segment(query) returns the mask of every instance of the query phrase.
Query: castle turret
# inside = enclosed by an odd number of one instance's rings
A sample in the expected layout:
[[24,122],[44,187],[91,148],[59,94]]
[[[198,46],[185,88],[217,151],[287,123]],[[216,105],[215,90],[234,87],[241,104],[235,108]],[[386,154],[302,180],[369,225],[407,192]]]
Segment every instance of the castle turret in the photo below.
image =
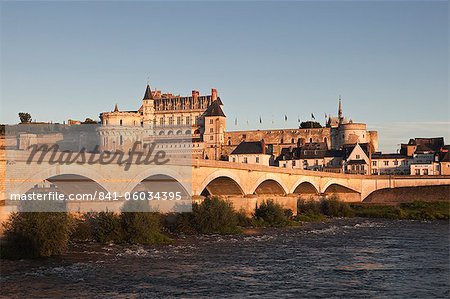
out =
[[338,116],[339,120],[342,120],[343,118],[343,114],[342,107],[341,98],[339,95],[339,101],[338,112]]
[[153,123],[154,117],[155,108],[154,107],[154,100],[152,92],[149,84],[147,84],[146,90],[143,99],[142,111],[143,115],[143,124],[147,125],[151,125]]

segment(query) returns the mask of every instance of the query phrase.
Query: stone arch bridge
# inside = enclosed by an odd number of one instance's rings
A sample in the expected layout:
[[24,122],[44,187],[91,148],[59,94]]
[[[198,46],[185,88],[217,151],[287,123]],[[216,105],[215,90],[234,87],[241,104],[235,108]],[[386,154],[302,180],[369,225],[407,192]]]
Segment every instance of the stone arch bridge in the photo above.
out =
[[[25,193],[40,183],[47,181],[57,184],[64,181],[67,176],[75,177],[79,180],[89,181],[99,189],[109,192],[115,192],[120,196],[137,189],[142,182],[156,176],[162,176],[178,183],[179,188],[196,200],[201,200],[207,195],[223,197],[232,201],[236,208],[251,212],[260,201],[270,198],[291,209],[296,213],[296,199],[301,198],[316,198],[320,196],[326,196],[337,195],[341,200],[351,202],[360,202],[365,200],[369,195],[378,190],[393,189],[404,187],[433,186],[450,185],[450,176],[369,176],[320,172],[255,165],[208,160],[194,160],[184,161],[182,165],[175,163],[157,167],[145,165],[133,165],[125,172],[124,167],[113,163],[105,165],[97,164],[90,164],[50,165],[47,160],[40,164],[33,162],[27,165],[28,152],[22,151],[11,151],[4,160],[0,162],[0,171],[5,179],[0,194],[0,200],[5,200],[8,192],[19,193]],[[99,154],[88,154],[94,156]]]

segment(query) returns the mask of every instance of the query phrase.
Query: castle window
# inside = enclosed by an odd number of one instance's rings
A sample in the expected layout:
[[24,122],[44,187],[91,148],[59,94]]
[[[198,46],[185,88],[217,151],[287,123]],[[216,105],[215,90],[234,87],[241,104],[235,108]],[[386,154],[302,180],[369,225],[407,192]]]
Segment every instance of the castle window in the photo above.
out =
[[372,165],[375,166],[377,166],[377,161],[372,161]]
[[258,155],[256,158],[256,163],[259,163],[260,162],[259,157]]
[[360,155],[358,153],[356,156],[356,159],[360,159]]
[[124,136],[120,135],[120,145],[123,145],[123,137]]
[[248,163],[248,161],[247,157],[244,157],[243,163]]
[[210,124],[213,124],[214,120],[212,119],[210,119]]
[[293,137],[291,140],[291,143],[295,143],[295,141]]
[[398,160],[395,160],[394,163],[395,166],[399,165],[398,164]]
[[191,121],[190,116],[187,116],[186,119],[186,124],[189,125],[191,124]]
[[174,122],[174,118],[173,117],[169,117],[169,126],[173,126]]
[[210,140],[213,140],[213,136],[210,136]]
[[210,133],[213,133],[214,131],[214,129],[212,128],[210,128]]
[[161,117],[160,120],[160,124],[159,122],[160,126],[162,126],[164,125],[164,117]]
[[284,141],[283,138],[281,138],[280,142],[282,145]]
[[120,126],[122,126],[122,122],[123,123],[121,118],[120,121]]
[[312,137],[311,139],[310,137],[310,143],[314,142],[313,141]]
[[389,161],[384,161],[384,165],[387,166],[389,165]]
[[228,140],[228,145],[231,145],[231,140]]
[[179,116],[177,118],[177,125],[181,125],[182,123],[182,118],[183,117]]

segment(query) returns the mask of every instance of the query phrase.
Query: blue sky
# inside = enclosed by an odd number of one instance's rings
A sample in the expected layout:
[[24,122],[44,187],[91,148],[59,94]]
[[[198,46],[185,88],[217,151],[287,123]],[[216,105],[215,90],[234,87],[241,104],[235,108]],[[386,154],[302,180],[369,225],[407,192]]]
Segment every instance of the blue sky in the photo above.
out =
[[[189,95],[192,89],[198,89],[201,94],[209,94],[211,87],[217,88],[228,117],[228,130],[297,127],[297,118],[308,121],[312,112],[323,123],[325,113],[336,115],[338,95],[342,96],[345,115],[357,122],[366,122],[369,128],[379,130],[380,150],[395,151],[398,144],[412,137],[443,136],[450,142],[449,73],[449,10],[448,1],[272,2],[5,2],[1,2],[1,80],[0,123],[17,123],[19,111],[30,112],[35,120],[61,122],[68,119],[98,118],[99,112],[111,110],[117,102],[120,109],[138,109],[149,76],[151,86],[167,92]],[[264,123],[259,125],[260,114]],[[239,125],[233,125],[236,117]]]

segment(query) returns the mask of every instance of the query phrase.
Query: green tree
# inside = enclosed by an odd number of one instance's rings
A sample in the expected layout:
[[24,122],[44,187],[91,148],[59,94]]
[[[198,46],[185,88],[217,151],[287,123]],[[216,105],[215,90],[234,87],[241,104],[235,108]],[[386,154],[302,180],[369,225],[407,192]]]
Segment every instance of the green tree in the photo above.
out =
[[96,124],[97,122],[90,118],[86,118],[84,122],[81,123],[85,124]]
[[300,127],[303,128],[322,128],[322,127],[319,122],[311,121],[307,121],[305,122],[301,122]]
[[24,112],[21,112],[17,115],[19,115],[20,121],[22,123],[30,123],[32,120],[31,115],[28,113]]

